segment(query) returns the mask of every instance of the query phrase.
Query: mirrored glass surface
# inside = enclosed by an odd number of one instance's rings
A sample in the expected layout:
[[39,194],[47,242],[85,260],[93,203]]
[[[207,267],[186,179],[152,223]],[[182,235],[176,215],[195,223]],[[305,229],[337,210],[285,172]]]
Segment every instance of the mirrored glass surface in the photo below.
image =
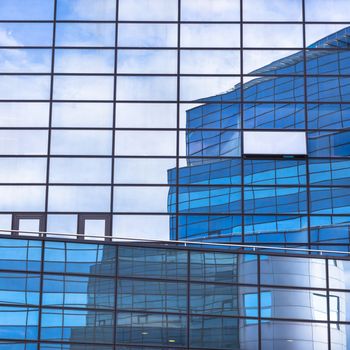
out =
[[163,24],[123,23],[118,24],[118,45],[121,47],[177,47],[177,24]]
[[16,211],[20,211],[24,212],[29,211],[43,211],[45,207],[45,186],[20,186],[0,186],[0,195],[1,199],[0,206],[0,211],[12,212]]
[[[217,48],[238,48],[240,45],[240,29],[239,24],[181,24],[181,47],[194,47]],[[231,35],[227,35],[228,32]]]
[[87,47],[101,47],[105,46],[109,47],[113,47],[115,43],[115,24],[105,23],[56,23],[56,46]]
[[311,21],[331,21],[329,22],[338,21],[348,21],[348,16],[347,18],[346,13],[349,9],[350,12],[350,4],[345,0],[323,0],[321,9],[319,6],[319,2],[316,0],[306,0],[305,3],[305,10],[306,20]]
[[350,173],[349,171],[350,163],[347,159],[342,160],[332,159],[318,159],[320,160],[313,159],[309,159],[309,172],[310,184],[319,185],[348,185],[350,180]]
[[114,66],[115,54],[114,50],[93,50],[65,49],[56,49],[55,52],[55,73],[114,73]]
[[39,0],[3,0],[0,4],[0,19],[3,20],[52,20],[54,13],[54,0],[49,0],[45,1]]
[[177,12],[178,8],[178,4],[177,0],[119,0],[119,20],[142,21],[176,21],[178,16]]
[[100,0],[97,2],[93,0],[57,0],[57,19],[62,20],[114,20],[116,12],[116,4],[115,0]]
[[348,157],[350,154],[350,145],[349,140],[350,131],[321,131],[319,132],[308,132],[308,155],[315,157]]
[[332,104],[307,104],[308,112],[308,127],[311,129],[338,129],[349,128],[350,124],[350,105],[338,103]]
[[110,187],[106,186],[49,186],[48,206],[50,211],[65,212],[75,212],[79,211],[86,212],[108,212],[110,209]]

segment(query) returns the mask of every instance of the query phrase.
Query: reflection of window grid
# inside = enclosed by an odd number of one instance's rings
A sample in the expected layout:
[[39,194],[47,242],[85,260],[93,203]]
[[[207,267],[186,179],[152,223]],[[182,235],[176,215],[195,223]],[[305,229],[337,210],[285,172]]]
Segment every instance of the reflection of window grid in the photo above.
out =
[[[245,316],[250,317],[259,317],[259,293],[247,293],[243,295],[243,299]],[[272,293],[269,291],[264,291],[260,293],[260,317],[265,318],[263,317],[270,318],[272,314]],[[257,324],[259,320],[249,319],[245,319],[246,324]],[[269,320],[261,320],[261,322],[266,322]]]
[[[312,293],[313,299],[312,308],[315,320],[319,320],[326,321],[328,320],[327,314],[328,314],[327,300],[327,296],[328,295],[324,294]],[[329,320],[332,322],[331,327],[335,327],[339,329],[340,314],[339,303],[339,297],[334,295],[329,295],[329,313],[330,311]]]

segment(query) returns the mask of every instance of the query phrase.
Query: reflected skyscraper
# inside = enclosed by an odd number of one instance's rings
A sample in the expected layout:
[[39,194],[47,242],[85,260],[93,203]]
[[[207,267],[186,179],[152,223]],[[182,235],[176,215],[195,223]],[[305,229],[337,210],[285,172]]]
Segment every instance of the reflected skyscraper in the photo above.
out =
[[[168,182],[172,185],[177,182],[180,187],[170,186],[168,205],[169,214],[179,212],[177,220],[173,216],[170,222],[172,239],[274,244],[307,246],[336,245],[334,249],[348,249],[349,239],[349,219],[345,216],[350,206],[350,194],[348,189],[349,175],[350,133],[346,129],[350,124],[350,107],[345,102],[350,98],[350,87],[348,78],[344,76],[350,69],[350,26],[316,42],[302,51],[278,60],[250,73],[245,83],[236,85],[231,91],[197,101],[201,105],[187,111],[186,132],[186,166],[168,171]],[[278,132],[294,131],[305,135],[307,145],[305,154],[284,154],[278,151],[281,142],[272,145],[277,151],[270,154],[247,154],[244,147],[244,137],[248,130],[254,131],[256,139],[263,131]]]

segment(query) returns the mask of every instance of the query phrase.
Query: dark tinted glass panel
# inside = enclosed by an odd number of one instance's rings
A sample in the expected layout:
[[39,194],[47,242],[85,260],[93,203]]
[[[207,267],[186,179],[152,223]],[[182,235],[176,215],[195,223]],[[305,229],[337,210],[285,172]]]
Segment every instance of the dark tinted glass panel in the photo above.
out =
[[306,185],[306,166],[305,161],[301,160],[245,160],[244,165],[244,175],[245,184],[252,185]]
[[106,311],[102,312],[79,310],[66,310],[44,309],[42,311],[41,326],[41,339],[45,340],[62,341],[72,341],[86,343],[112,343],[113,339],[113,329],[114,319],[113,314]]
[[349,143],[350,136],[350,132],[337,132],[330,131],[326,132],[310,132],[308,135],[308,155],[316,157],[346,157],[350,155],[350,141]]
[[245,216],[244,220],[245,224],[244,233],[245,231],[245,242],[263,243],[267,242],[276,243],[308,243],[308,230],[307,217],[293,216]]
[[187,306],[187,301],[186,297],[187,293],[186,284],[182,283],[169,282],[165,282],[129,280],[124,279],[118,281],[118,309],[140,310],[149,311],[172,312],[186,312]]
[[45,271],[88,274],[110,275],[115,273],[116,267],[116,246],[71,243],[55,242],[47,242],[45,248],[45,260],[44,267]]
[[317,185],[348,185],[350,181],[350,162],[347,160],[325,159],[315,160],[310,158],[309,163],[309,172],[310,184]]
[[4,306],[0,306],[0,338],[5,339],[38,340],[38,310],[33,308],[16,307]]
[[312,242],[317,242],[330,244],[333,243],[337,243],[348,244],[350,237],[350,217],[346,216],[310,216],[310,226],[311,236],[310,238]]
[[30,304],[39,305],[40,275],[33,274],[0,272],[0,302],[3,304]]
[[350,214],[350,188],[310,188],[310,212],[314,214]]
[[150,344],[154,344],[166,346],[170,344],[172,345],[185,346],[186,342],[186,319],[184,316],[176,315],[154,314],[128,313],[118,313],[117,320],[117,338],[119,343]]
[[261,129],[270,128],[286,129],[305,128],[305,118],[304,105],[300,104],[280,103],[256,103],[252,104],[244,104],[243,116],[244,118],[244,128],[257,128]]
[[[40,264],[41,256],[41,241],[36,241],[22,240],[1,238],[0,243],[0,268],[4,269],[13,270],[18,270],[39,271],[41,263]],[[15,250],[17,254],[12,254]]]
[[185,251],[170,249],[139,248],[133,247],[119,247],[119,258],[118,262],[119,268],[119,274],[123,276],[127,276],[156,278],[185,279],[187,275],[187,252]]
[[289,214],[296,213],[305,213],[307,208],[307,202],[306,189],[297,187],[284,188],[260,187],[253,187],[249,188],[245,188],[244,193],[245,198],[244,204],[246,213],[257,213],[261,214],[266,213]]
[[[191,280],[199,280],[217,282],[228,282],[235,283],[239,282],[246,283],[256,283],[256,260],[248,259],[250,255],[243,255],[214,252],[195,252],[191,252]],[[250,274],[238,273],[238,271],[244,271],[247,267],[250,271]]]
[[45,275],[43,283],[43,297],[42,304],[46,306],[57,306],[91,308],[95,308],[108,309],[114,307],[115,285],[115,280],[113,279],[90,276],[90,277],[75,276]]

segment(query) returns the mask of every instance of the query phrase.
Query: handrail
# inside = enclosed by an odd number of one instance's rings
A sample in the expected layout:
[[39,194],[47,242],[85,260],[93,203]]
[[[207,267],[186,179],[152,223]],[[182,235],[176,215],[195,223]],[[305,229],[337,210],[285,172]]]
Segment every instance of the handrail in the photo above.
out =
[[35,235],[42,238],[46,237],[51,238],[73,238],[71,237],[77,238],[81,237],[87,240],[93,239],[100,240],[102,239],[111,242],[123,241],[151,243],[176,244],[182,244],[186,246],[198,245],[216,247],[232,247],[250,249],[254,251],[261,250],[270,250],[281,251],[281,250],[293,252],[297,251],[298,252],[317,253],[321,255],[326,254],[339,254],[350,255],[349,251],[324,250],[316,249],[280,247],[261,245],[251,245],[231,243],[220,243],[210,242],[194,241],[172,240],[159,240],[140,238],[120,237],[101,235],[88,235],[75,233],[32,231],[8,229],[0,229],[0,232],[9,233],[23,234],[26,236]]

